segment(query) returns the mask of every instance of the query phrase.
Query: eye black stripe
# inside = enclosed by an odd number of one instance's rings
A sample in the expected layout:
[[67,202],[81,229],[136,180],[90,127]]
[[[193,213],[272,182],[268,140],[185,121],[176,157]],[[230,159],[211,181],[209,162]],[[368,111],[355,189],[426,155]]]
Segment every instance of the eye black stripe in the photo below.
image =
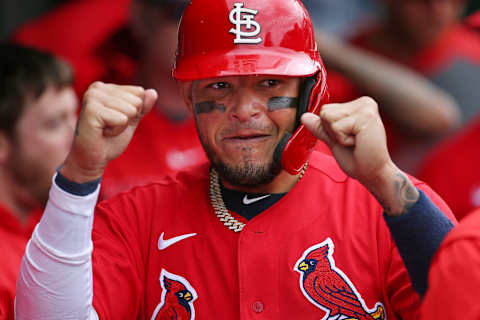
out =
[[216,110],[220,111],[221,112],[225,112],[227,107],[223,104],[218,104],[217,105],[215,101],[206,101],[195,104],[194,109],[195,113],[199,114],[202,113],[210,113]]
[[292,108],[297,108],[298,104],[298,98],[294,97],[271,97],[268,101],[267,106],[269,111]]

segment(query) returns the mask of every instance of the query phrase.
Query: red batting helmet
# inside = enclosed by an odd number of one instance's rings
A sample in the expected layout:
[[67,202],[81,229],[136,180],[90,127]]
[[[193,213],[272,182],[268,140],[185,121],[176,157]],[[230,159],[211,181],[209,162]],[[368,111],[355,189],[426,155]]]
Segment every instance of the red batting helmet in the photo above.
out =
[[[327,101],[326,84],[326,73],[317,49],[312,23],[307,11],[299,0],[192,0],[185,10],[179,26],[178,45],[173,73],[175,78],[182,81],[189,81],[226,76],[253,75],[270,75],[300,77],[305,77],[304,88],[300,94],[300,105],[297,114],[298,119],[305,111],[318,113],[321,105]],[[298,173],[315,146],[316,140],[300,123],[293,135],[285,138],[280,149],[283,167],[292,174]]]

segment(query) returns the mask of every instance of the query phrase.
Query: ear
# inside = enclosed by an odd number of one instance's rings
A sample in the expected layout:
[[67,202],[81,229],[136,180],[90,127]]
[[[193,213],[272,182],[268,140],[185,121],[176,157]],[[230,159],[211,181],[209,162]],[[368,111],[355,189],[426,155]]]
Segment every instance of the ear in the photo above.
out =
[[189,111],[193,114],[193,101],[192,96],[193,82],[183,82],[179,81],[178,83],[180,91],[183,97],[185,103]]
[[7,160],[10,154],[11,146],[11,142],[9,137],[4,131],[0,131],[0,165],[3,165]]

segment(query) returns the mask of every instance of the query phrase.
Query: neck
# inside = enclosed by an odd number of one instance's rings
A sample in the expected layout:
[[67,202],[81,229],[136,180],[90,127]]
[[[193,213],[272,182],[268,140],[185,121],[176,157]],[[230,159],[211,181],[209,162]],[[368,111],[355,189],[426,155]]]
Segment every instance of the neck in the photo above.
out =
[[3,171],[0,171],[0,203],[9,210],[16,217],[23,223],[27,220],[32,210],[36,208],[39,205],[34,200],[26,188],[23,187],[14,182],[11,176]]
[[273,181],[267,184],[252,187],[248,187],[236,186],[231,184],[223,178],[221,180],[223,185],[229,189],[249,193],[263,193],[267,194],[282,193],[286,193],[290,191],[296,184],[299,180],[301,173],[298,175],[289,175],[286,171],[282,170],[274,179]]

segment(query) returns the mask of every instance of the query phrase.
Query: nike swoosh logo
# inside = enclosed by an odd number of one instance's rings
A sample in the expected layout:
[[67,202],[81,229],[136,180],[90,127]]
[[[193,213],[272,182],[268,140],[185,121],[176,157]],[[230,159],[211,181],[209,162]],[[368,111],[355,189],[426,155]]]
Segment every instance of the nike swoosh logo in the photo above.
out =
[[243,204],[248,205],[249,205],[256,202],[264,199],[271,196],[270,195],[269,193],[268,195],[266,195],[254,198],[249,199],[247,195],[244,196],[243,200]]
[[162,232],[159,238],[158,243],[158,248],[159,250],[163,250],[176,243],[183,240],[193,236],[197,235],[196,233],[192,233],[179,236],[171,238],[172,239],[164,239],[164,233]]

